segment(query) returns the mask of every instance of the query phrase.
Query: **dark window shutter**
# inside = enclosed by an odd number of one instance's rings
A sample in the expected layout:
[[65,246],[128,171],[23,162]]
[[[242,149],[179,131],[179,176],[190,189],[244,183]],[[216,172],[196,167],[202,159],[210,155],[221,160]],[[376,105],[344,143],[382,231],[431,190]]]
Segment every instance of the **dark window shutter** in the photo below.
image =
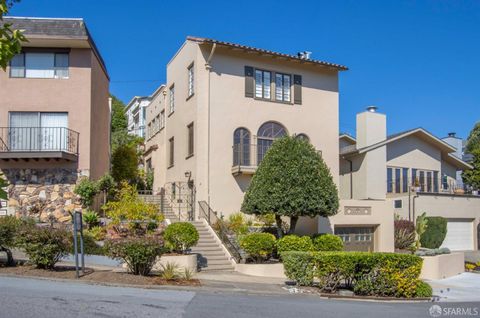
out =
[[302,104],[302,76],[300,75],[294,75],[294,103],[297,104]]
[[254,97],[254,79],[253,74],[254,76],[254,71],[253,67],[249,66],[245,66],[245,96],[248,97]]

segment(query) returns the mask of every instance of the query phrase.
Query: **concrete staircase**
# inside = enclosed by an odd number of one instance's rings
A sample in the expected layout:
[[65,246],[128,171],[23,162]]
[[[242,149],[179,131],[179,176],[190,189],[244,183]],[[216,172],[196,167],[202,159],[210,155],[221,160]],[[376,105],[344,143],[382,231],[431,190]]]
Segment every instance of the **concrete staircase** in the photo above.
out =
[[200,236],[198,244],[192,248],[192,252],[198,254],[198,264],[201,271],[212,271],[216,270],[233,271],[234,268],[222,246],[210,231],[207,224],[202,221],[192,221],[191,223],[195,226]]

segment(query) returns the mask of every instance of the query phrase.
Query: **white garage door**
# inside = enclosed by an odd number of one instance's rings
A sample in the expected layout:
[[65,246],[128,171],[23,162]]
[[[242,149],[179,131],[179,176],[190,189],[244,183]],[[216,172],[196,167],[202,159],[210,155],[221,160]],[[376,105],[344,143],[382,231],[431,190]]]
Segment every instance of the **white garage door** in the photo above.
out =
[[474,241],[473,230],[473,222],[469,220],[467,221],[452,220],[448,220],[447,227],[447,233],[444,241],[441,247],[446,247],[452,250],[473,250]]

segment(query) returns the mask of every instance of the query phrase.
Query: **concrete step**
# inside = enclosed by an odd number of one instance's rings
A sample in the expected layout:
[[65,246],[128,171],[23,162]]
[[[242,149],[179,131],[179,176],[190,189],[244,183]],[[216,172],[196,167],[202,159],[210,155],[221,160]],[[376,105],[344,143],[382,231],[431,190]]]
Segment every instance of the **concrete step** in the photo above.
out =
[[233,271],[234,269],[232,265],[209,265],[211,266],[202,267],[201,266],[200,271]]
[[208,259],[207,263],[206,261],[206,266],[219,265],[221,265],[232,266],[230,262],[230,261],[223,259]]
[[221,248],[218,243],[212,240],[213,241],[210,241],[198,242],[196,246],[199,249],[206,247],[218,247],[220,250]]

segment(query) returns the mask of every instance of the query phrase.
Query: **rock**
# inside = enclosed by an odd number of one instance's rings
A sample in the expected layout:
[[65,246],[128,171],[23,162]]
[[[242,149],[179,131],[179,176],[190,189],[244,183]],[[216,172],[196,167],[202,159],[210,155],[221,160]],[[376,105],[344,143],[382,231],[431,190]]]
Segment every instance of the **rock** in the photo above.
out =
[[8,202],[8,206],[13,207],[15,207],[19,205],[19,204],[18,200],[11,198],[10,198]]
[[59,197],[59,193],[57,192],[52,192],[50,196],[50,200],[53,201],[57,200]]
[[72,199],[74,197],[73,193],[69,192],[65,192],[63,195],[63,198],[66,199]]
[[41,190],[39,193],[39,197],[38,195],[39,198],[44,200],[47,199],[46,191],[45,190]]
[[55,192],[59,192],[60,190],[60,186],[57,184],[55,184],[53,188],[54,193]]
[[26,191],[29,195],[30,194],[34,193],[37,188],[38,187],[31,186],[27,186]]

